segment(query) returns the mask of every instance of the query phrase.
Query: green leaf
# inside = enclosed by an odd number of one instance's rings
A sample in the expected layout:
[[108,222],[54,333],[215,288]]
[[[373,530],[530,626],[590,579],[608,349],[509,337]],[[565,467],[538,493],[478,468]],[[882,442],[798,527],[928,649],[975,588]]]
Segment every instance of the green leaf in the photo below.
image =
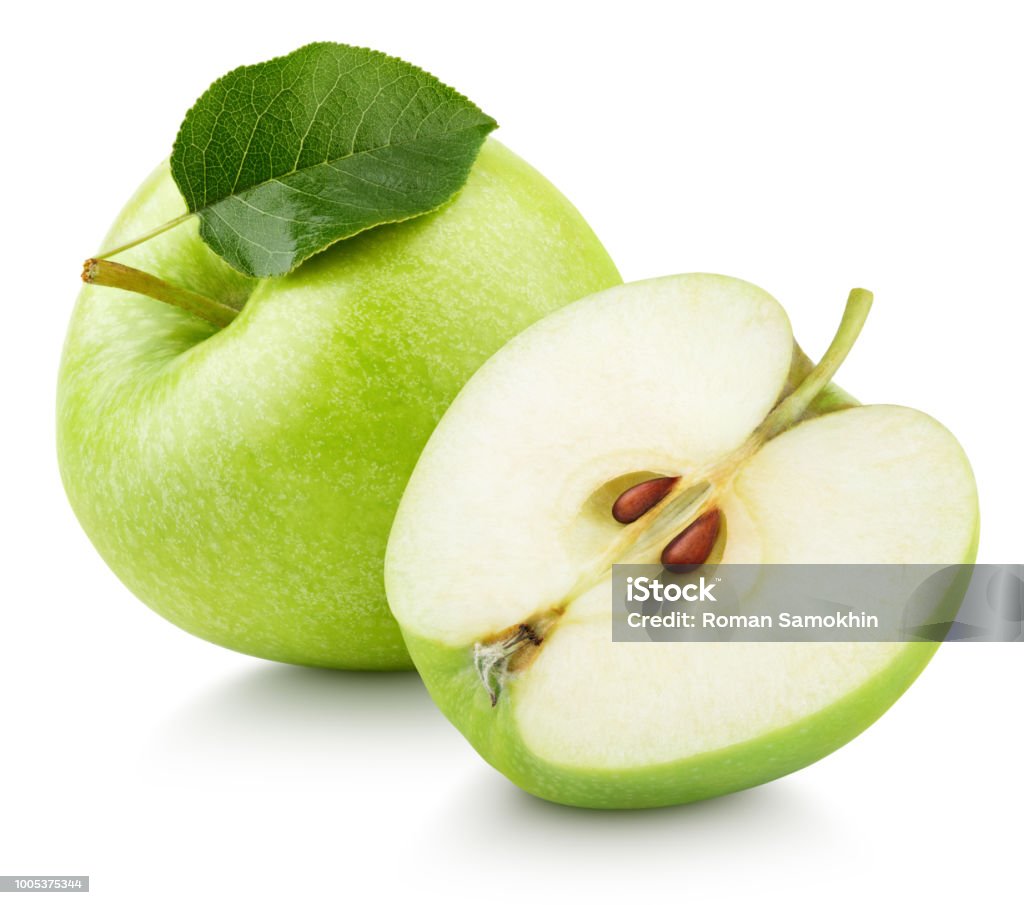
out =
[[286,273],[311,255],[340,240],[377,225],[408,219],[439,208],[463,186],[486,135],[498,125],[473,103],[423,70],[381,52],[334,43],[315,43],[265,63],[238,68],[214,83],[187,114],[174,144],[170,169],[190,211],[201,217],[201,237],[218,254],[244,274],[263,277]]

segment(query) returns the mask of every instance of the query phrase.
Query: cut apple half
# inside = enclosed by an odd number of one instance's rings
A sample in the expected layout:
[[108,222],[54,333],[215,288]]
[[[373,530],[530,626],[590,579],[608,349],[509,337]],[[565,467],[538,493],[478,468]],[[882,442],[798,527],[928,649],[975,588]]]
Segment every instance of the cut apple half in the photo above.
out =
[[859,406],[829,382],[859,333],[871,295],[855,289],[834,342],[816,367],[796,347],[785,311],[767,292],[735,278],[694,274],[635,283],[598,293],[541,320],[504,347],[471,379],[439,424],[413,473],[391,532],[386,567],[388,598],[417,667],[437,704],[486,759],[523,788],[549,800],[591,807],[648,807],[700,799],[758,784],[805,766],[848,741],[883,713],[910,684],[936,649],[932,643],[613,643],[610,568],[616,563],[655,563],[680,571],[708,563],[959,563],[973,560],[978,528],[976,489],[967,458],[952,434],[927,415],[900,406]]

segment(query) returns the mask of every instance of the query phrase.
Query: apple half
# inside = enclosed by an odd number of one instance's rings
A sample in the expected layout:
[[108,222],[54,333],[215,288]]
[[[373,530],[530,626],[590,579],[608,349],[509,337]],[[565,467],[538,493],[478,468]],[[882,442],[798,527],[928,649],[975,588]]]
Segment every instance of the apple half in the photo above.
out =
[[906,407],[857,404],[829,381],[856,337],[870,304],[870,294],[855,290],[834,343],[814,368],[796,345],[786,313],[770,295],[749,283],[723,276],[692,274],[630,284],[599,292],[535,323],[490,359],[464,388],[431,436],[405,492],[390,537],[385,571],[389,602],[416,665],[435,701],[485,759],[524,789],[547,800],[588,807],[621,808],[661,806],[719,795],[768,781],[810,764],[847,742],[881,715],[914,680],[936,649],[935,643],[612,643],[611,566],[618,562],[720,563],[961,563],[973,561],[978,537],[978,505],[972,469],[956,439],[931,417]]

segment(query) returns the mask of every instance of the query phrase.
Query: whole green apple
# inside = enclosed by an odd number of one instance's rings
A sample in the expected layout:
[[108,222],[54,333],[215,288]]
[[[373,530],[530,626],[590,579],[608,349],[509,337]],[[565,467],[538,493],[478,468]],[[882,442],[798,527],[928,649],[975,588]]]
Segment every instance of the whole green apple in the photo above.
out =
[[[577,210],[542,176],[497,142],[488,139],[461,194],[440,211],[402,224],[379,227],[330,248],[285,277],[258,281],[241,276],[202,243],[194,219],[123,253],[122,262],[239,309],[239,316],[223,330],[172,306],[117,289],[85,286],[72,317],[61,366],[58,393],[58,454],[64,486],[83,528],[113,571],[142,600],[171,622],[207,640],[250,654],[293,663],[356,669],[408,669],[410,659],[384,597],[383,562],[388,533],[405,483],[435,424],[472,372],[510,337],[555,308],[620,281],[614,265]],[[113,247],[181,214],[185,206],[165,164],[150,176],[121,214],[104,244]]]

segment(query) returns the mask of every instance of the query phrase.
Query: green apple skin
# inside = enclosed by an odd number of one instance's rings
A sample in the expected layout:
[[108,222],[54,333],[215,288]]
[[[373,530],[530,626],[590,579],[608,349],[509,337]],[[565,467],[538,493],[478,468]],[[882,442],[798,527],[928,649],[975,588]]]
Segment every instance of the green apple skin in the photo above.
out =
[[[177,626],[217,644],[267,659],[326,667],[375,670],[408,669],[412,663],[386,603],[382,570],[388,532],[405,483],[433,427],[470,375],[508,339],[555,308],[620,282],[616,267],[582,217],[548,181],[503,146],[489,139],[459,197],[434,215],[373,230],[330,248],[286,277],[255,282],[232,270],[201,243],[194,219],[121,255],[118,260],[242,309],[236,320],[221,332],[177,308],[123,291],[87,285],[79,297],[67,334],[58,387],[58,457],[66,493],[85,531],[112,570],[140,599]],[[119,217],[103,245],[116,246],[183,213],[183,202],[164,164],[147,179]]]
[[[805,719],[743,743],[664,764],[617,770],[575,768],[549,762],[533,753],[521,738],[514,718],[516,683],[505,688],[505,699],[493,708],[475,668],[471,650],[448,646],[406,631],[405,642],[434,702],[487,762],[531,795],[559,804],[594,809],[642,809],[684,804],[747,789],[793,773],[825,757],[856,737],[886,712],[919,676],[940,646],[938,642],[911,642],[886,668],[850,694]],[[967,590],[979,539],[979,524],[976,520],[972,544],[963,556],[964,567],[951,585],[941,611],[955,611]],[[808,417],[823,415],[859,404],[835,383],[828,385],[810,406]],[[797,346],[791,377],[795,382],[805,375],[810,364]]]
[[[753,740],[681,760],[650,766],[618,770],[572,768],[541,759],[522,742],[514,717],[515,684],[505,691],[509,699],[494,709],[481,685],[469,652],[406,633],[405,641],[435,703],[488,763],[530,794],[558,804],[595,809],[640,809],[684,804],[747,789],[790,774],[825,757],[856,737],[885,713],[918,677],[939,647],[939,642],[913,642],[881,672],[854,692],[805,719]],[[949,600],[962,599],[971,571],[965,567]]]
[[790,774],[828,755],[867,729],[901,696],[923,670],[939,646],[937,642],[914,642],[882,672],[852,694],[803,720],[747,742],[684,759],[653,766],[619,770],[583,769],[550,763],[531,752],[519,736],[510,706],[494,713],[466,651],[443,646],[407,633],[405,639],[434,701],[486,761],[530,794],[558,804],[597,809],[639,809],[683,804],[740,791]]

